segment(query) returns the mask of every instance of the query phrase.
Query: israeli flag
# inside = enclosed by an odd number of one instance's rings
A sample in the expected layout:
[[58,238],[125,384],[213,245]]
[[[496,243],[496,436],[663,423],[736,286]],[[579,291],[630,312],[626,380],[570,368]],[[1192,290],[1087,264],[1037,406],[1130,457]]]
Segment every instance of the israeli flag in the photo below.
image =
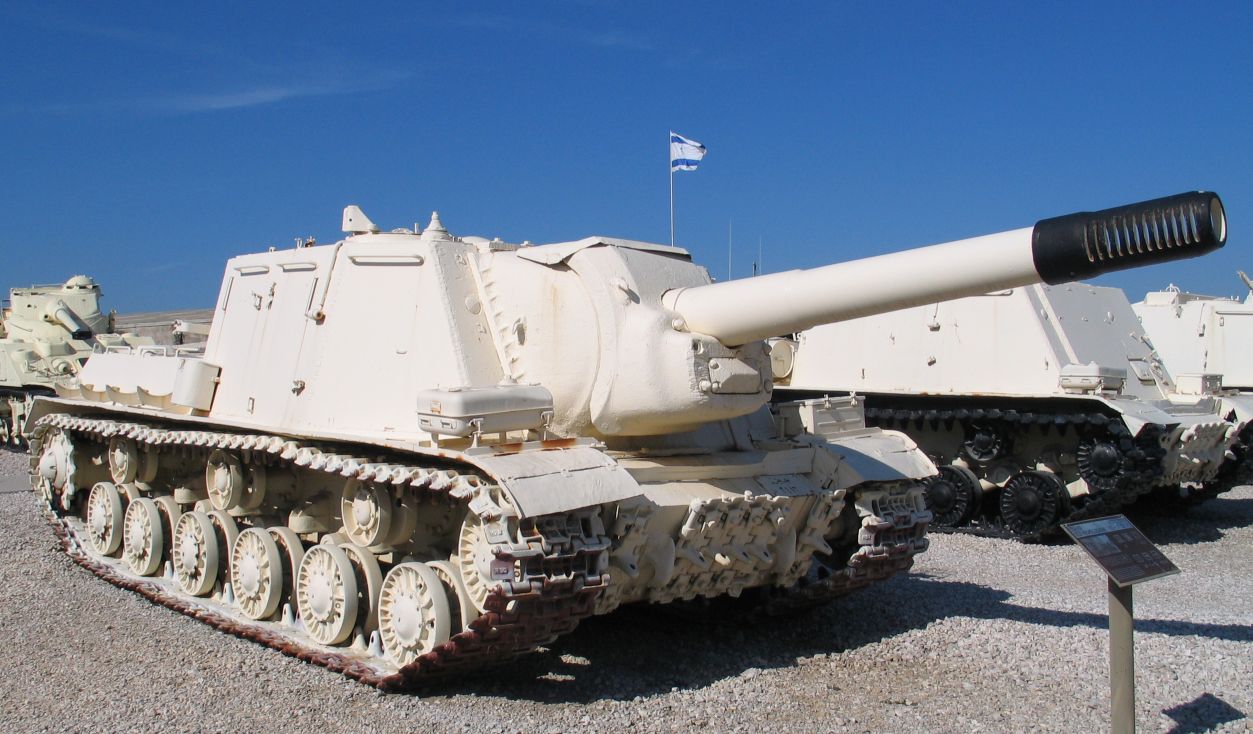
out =
[[696,170],[698,163],[705,155],[707,150],[704,145],[696,141],[687,138],[670,131],[670,155],[672,171],[678,170],[685,171]]

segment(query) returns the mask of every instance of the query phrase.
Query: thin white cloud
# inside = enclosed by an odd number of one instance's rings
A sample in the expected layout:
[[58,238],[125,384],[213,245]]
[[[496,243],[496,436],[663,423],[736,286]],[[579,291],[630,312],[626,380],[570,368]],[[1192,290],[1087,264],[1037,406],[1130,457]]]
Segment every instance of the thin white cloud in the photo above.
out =
[[262,86],[239,90],[208,93],[186,94],[147,100],[140,105],[152,111],[178,114],[232,110],[268,105],[301,98],[334,96],[378,91],[391,87],[409,75],[402,74],[388,74],[357,82],[325,82],[313,84],[299,84]]
[[181,113],[228,110],[268,105],[290,99],[309,96],[321,96],[338,92],[300,88],[267,87],[234,92],[187,95],[149,101],[149,105],[153,110]]
[[[15,5],[0,14],[53,32],[97,38],[111,43],[150,49],[167,56],[185,57],[201,63],[207,58],[217,58],[221,63],[210,65],[220,71],[224,80],[217,83],[205,80],[163,93],[145,94],[141,89],[129,94],[119,90],[107,97],[44,101],[9,97],[0,103],[0,115],[48,114],[55,115],[97,114],[115,115],[171,115],[218,112],[271,105],[293,100],[378,91],[394,86],[411,76],[408,72],[358,70],[348,72],[340,65],[319,72],[306,66],[299,68],[264,63],[245,54],[203,41],[152,29],[90,24],[75,17],[40,7]],[[230,80],[252,80],[232,84]]]
[[227,90],[127,98],[115,97],[107,99],[70,102],[57,102],[35,105],[11,102],[0,107],[1,112],[11,115],[36,113],[57,115],[100,114],[179,115],[237,110],[275,104],[297,99],[355,94],[380,91],[395,86],[411,75],[401,73],[365,75],[364,80],[351,82],[331,81],[264,85]]

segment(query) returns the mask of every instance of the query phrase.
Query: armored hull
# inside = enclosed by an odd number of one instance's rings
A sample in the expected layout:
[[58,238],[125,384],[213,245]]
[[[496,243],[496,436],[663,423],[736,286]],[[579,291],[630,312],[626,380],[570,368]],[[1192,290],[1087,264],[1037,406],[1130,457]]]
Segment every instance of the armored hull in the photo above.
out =
[[[1247,407],[1211,394],[1183,394],[1153,349],[1121,290],[1076,284],[1030,286],[821,327],[800,334],[795,345],[795,363],[776,395],[795,397],[822,392],[854,392],[865,397],[868,424],[907,432],[940,467],[940,476],[930,481],[929,500],[937,527],[1035,540],[1054,532],[1061,522],[1115,512],[1154,490],[1177,494],[1230,486],[1231,471],[1241,465],[1250,412]],[[836,362],[830,358],[836,349],[861,356]]]
[[[29,418],[32,479],[70,556],[105,578],[216,626],[388,689],[508,660],[626,602],[660,603],[744,594],[775,611],[817,603],[905,570],[927,546],[924,480],[936,470],[908,437],[865,425],[859,398],[771,403],[770,357],[761,336],[845,317],[847,298],[730,316],[722,312],[757,297],[735,283],[717,284],[680,249],[603,237],[535,247],[449,235],[436,217],[424,231],[379,232],[357,207],[348,207],[341,243],[235,257],[228,264],[204,351],[113,351],[93,356],[75,382],[36,402]],[[995,253],[999,270],[955,278],[927,296],[957,296],[1040,280],[1039,258],[1088,261],[1074,237],[1033,244],[1030,228],[993,240],[939,246],[945,258],[976,264]],[[748,284],[752,288],[842,280],[858,262]],[[879,295],[857,308],[883,311],[900,305]],[[938,255],[927,248],[899,255],[903,263]],[[1215,245],[1211,240],[1171,254],[1198,254]]]

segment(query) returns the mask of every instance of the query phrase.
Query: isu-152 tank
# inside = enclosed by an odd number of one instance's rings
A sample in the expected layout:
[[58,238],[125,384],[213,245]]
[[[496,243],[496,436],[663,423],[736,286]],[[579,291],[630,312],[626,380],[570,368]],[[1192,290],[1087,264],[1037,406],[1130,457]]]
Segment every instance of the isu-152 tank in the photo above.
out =
[[435,216],[425,230],[380,232],[356,206],[345,209],[342,242],[234,257],[228,261],[208,340],[199,354],[102,353],[53,398],[39,398],[30,417],[31,476],[72,558],[108,580],[208,623],[387,689],[505,660],[572,630],[580,619],[631,602],[659,603],[745,595],[768,608],[817,603],[905,570],[927,545],[924,481],[936,468],[904,434],[865,427],[857,399],[814,399],[771,406],[771,362],[765,338],[822,323],[952,297],[1200,254],[1222,243],[1219,200],[1204,194],[1188,210],[1200,236],[1133,250],[1101,247],[1083,234],[1106,223],[1107,214],[1073,215],[1016,231],[808,270],[716,284],[682,249],[601,236],[537,247],[449,234]]
[[[1146,338],[1124,294],[1120,290],[1075,283],[1036,284],[815,327],[774,345],[776,400],[819,394],[857,394],[863,398],[868,424],[906,432],[939,467],[939,474],[928,482],[928,505],[935,514],[932,527],[1036,540],[1057,530],[1061,522],[1115,512],[1155,487],[1196,487],[1217,480],[1225,463],[1241,463],[1233,452],[1253,411],[1196,390],[1178,387]],[[1197,193],[1148,202],[1142,208],[1111,215],[1105,228],[1088,232],[1103,247],[1133,251],[1225,241],[1221,205],[1209,194]]]
[[37,285],[9,290],[9,303],[0,319],[0,441],[19,445],[22,440],[18,427],[23,425],[33,397],[40,394],[53,395],[56,381],[76,374],[94,350],[120,346],[129,347],[151,344],[151,340],[113,333],[112,317],[101,312],[99,304],[102,292],[92,278],[78,274],[62,284]]

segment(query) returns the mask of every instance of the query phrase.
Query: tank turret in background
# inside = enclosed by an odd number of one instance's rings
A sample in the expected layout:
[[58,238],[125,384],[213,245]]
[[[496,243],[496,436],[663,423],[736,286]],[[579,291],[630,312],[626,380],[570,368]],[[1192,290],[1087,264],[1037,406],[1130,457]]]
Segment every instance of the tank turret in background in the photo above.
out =
[[774,385],[766,336],[921,303],[1205,253],[1223,243],[1221,206],[1212,194],[1182,196],[1193,236],[1126,247],[1090,237],[1112,221],[1107,212],[1045,220],[1032,228],[831,266],[718,284],[681,249],[602,236],[537,247],[449,234],[436,216],[425,230],[380,231],[356,206],[345,209],[343,242],[235,257],[228,262],[208,339],[201,353],[110,352],[94,355],[74,385],[36,403],[31,419],[32,482],[54,512],[71,556],[107,578],[210,623],[384,687],[400,686],[438,673],[490,664],[548,642],[587,616],[630,602],[662,603],[743,595],[774,609],[821,602],[906,570],[927,545],[924,482],[936,469],[905,435],[866,427],[857,397],[769,404]]
[[[1178,385],[1151,346],[1124,294],[1120,290],[1067,282],[1059,285],[1036,284],[818,327],[776,344],[776,399],[855,393],[864,398],[868,424],[907,432],[941,469],[929,488],[929,505],[936,515],[934,526],[1034,539],[1055,531],[1062,522],[1116,511],[1154,488],[1219,491],[1227,467],[1241,464],[1242,439],[1253,410],[1205,391],[1190,381]],[[1124,245],[1182,234],[1194,238],[1192,221],[1211,219],[1193,209],[1196,199],[1178,197],[1148,204],[1146,211],[1100,231],[1101,236],[1119,237]],[[1222,226],[1209,228],[1221,242]]]
[[111,316],[101,312],[99,305],[101,290],[93,279],[79,274],[61,284],[11,289],[0,327],[0,441],[19,444],[21,437],[15,427],[23,424],[32,396],[39,394],[52,395],[56,381],[74,377],[94,350],[117,346],[127,347],[150,343],[127,335],[113,334]]

